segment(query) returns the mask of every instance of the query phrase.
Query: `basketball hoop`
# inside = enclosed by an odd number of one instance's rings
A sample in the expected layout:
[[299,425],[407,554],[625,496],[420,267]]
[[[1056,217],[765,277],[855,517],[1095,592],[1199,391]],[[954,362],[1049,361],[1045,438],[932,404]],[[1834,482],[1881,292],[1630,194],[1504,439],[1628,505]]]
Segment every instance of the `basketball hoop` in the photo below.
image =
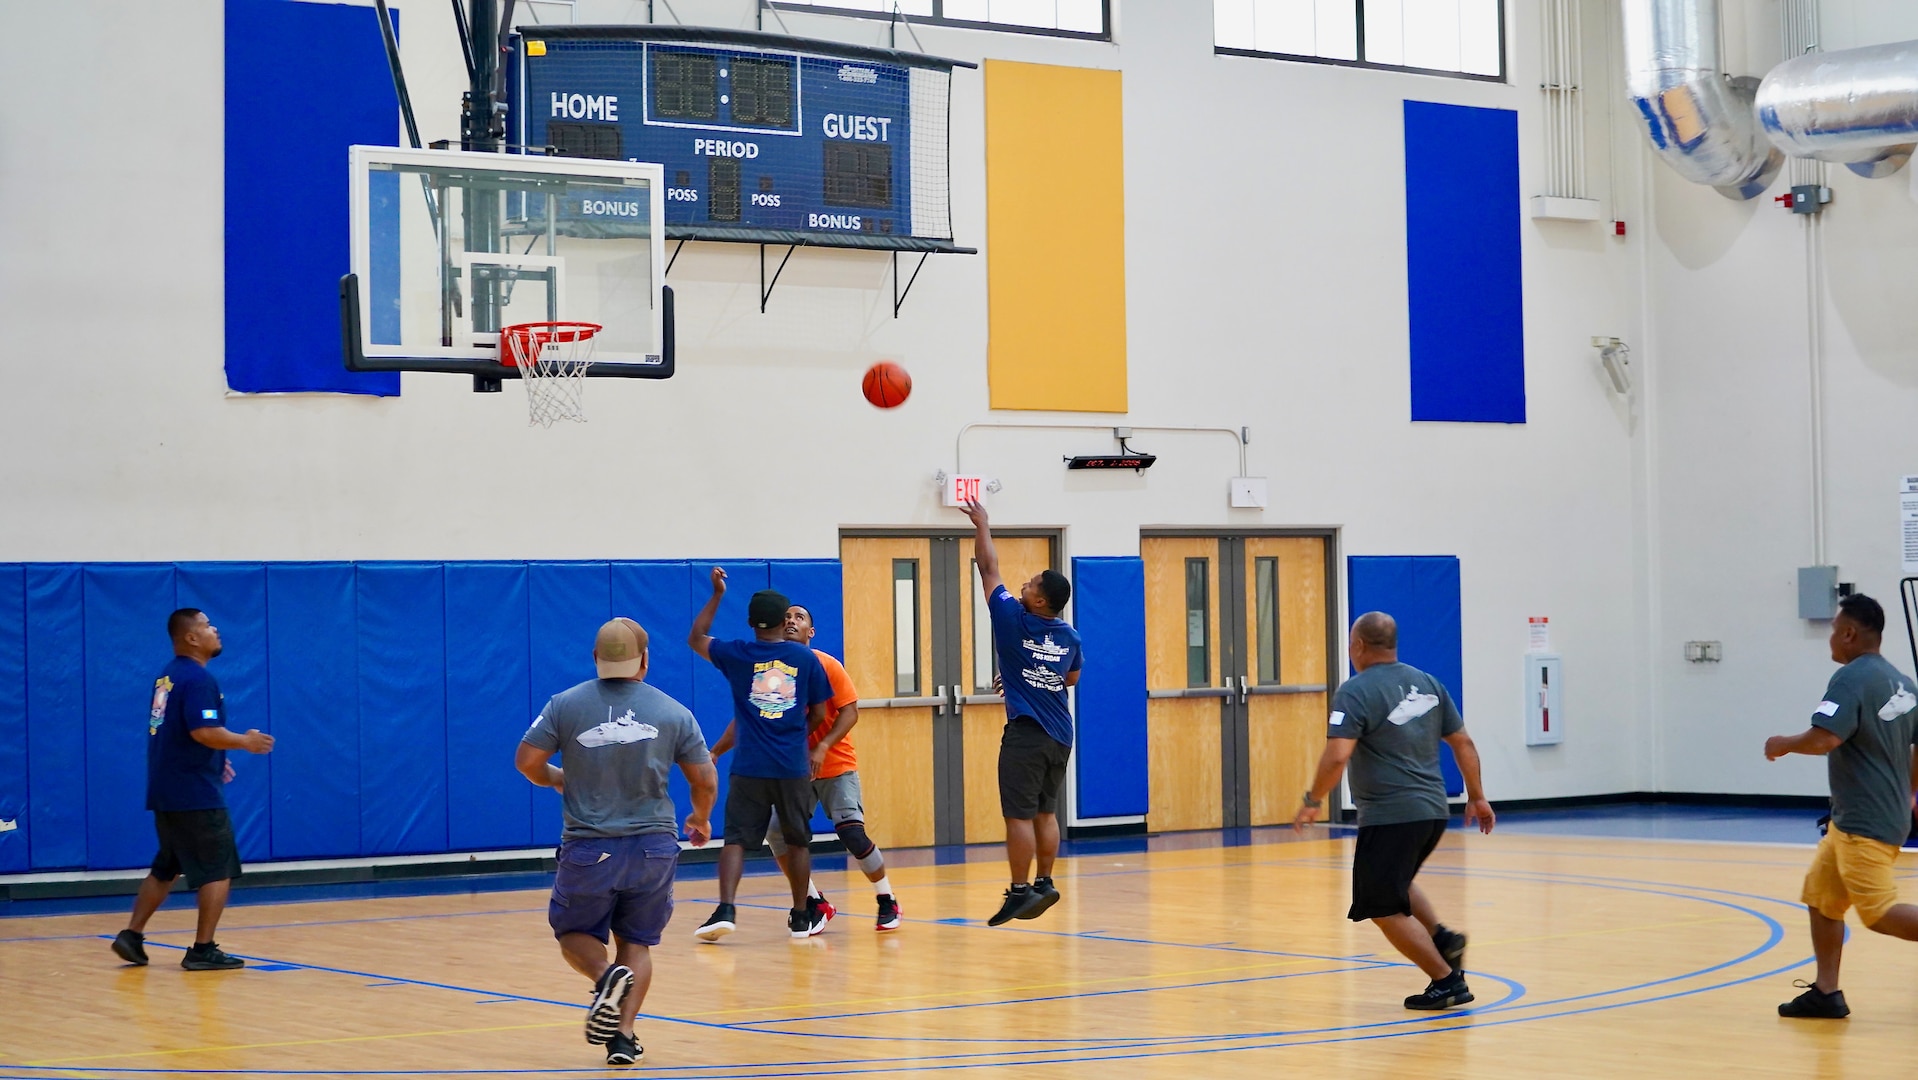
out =
[[500,330],[500,359],[502,364],[518,368],[528,397],[529,423],[549,427],[559,419],[584,421],[582,398],[586,372],[592,361],[595,335],[603,329],[599,324],[585,322],[551,321],[514,324]]

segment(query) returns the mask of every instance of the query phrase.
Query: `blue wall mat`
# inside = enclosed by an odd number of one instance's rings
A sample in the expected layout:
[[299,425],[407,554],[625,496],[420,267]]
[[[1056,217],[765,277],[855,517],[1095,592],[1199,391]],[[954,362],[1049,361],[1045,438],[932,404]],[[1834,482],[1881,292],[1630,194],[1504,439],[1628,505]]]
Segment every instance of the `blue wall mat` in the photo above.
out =
[[[176,587],[178,605],[202,609],[221,634],[223,654],[209,665],[225,699],[229,729],[241,732],[254,728],[271,733],[268,658],[266,574],[264,564],[228,563],[180,563]],[[243,861],[265,860],[271,857],[270,815],[271,771],[269,760],[239,750],[228,754],[236,779],[224,789]]]
[[[609,563],[530,563],[528,636],[531,668],[532,714],[527,717],[528,724],[552,696],[595,675],[591,652],[598,627],[613,616]],[[535,787],[532,794],[531,817],[534,845],[559,844],[563,826],[560,794],[549,788]]]
[[442,564],[361,563],[357,570],[359,704],[360,726],[361,853],[369,855],[442,852],[448,850],[445,571]]
[[271,851],[275,860],[358,855],[360,851],[360,742],[356,635],[355,568],[351,563],[271,564],[267,569],[271,711],[276,746],[269,758],[272,775]]
[[1526,421],[1517,112],[1509,110],[1476,108],[1405,100],[1404,131],[1412,420],[1517,423]]
[[84,671],[84,617],[82,571],[79,565],[37,564],[26,566],[27,725],[31,834],[28,839],[32,870],[83,868],[86,864],[86,701]]
[[[611,565],[612,612],[638,621],[649,635],[649,665],[647,682],[690,709],[692,700],[693,670],[695,664],[706,664],[692,653],[685,640],[694,612],[687,609],[686,583],[689,564],[681,561],[619,562]],[[691,806],[689,787],[678,769],[669,772],[669,790],[682,818]]]
[[121,869],[147,865],[153,859],[155,842],[145,805],[148,722],[154,682],[173,655],[166,629],[167,616],[176,608],[175,569],[167,564],[92,564],[84,572],[87,788],[87,864],[90,869]]
[[0,873],[19,873],[29,869],[28,839],[32,831],[28,812],[29,792],[26,687],[25,573],[20,564],[0,564]]
[[530,659],[524,630],[528,625],[527,568],[517,563],[448,563],[445,570],[445,654],[448,833],[452,849],[525,848],[533,843],[531,807],[534,787],[513,769],[513,755],[532,718]]
[[1081,636],[1084,660],[1076,695],[1077,746],[1075,756],[1078,814],[1086,818],[1146,814],[1149,802],[1147,751],[1147,700],[1144,563],[1140,557],[1073,558],[1073,621]]
[[373,7],[278,0],[227,0],[225,7],[225,332],[227,385],[242,392],[325,391],[398,395],[399,374],[353,374],[344,370],[340,354],[338,280],[350,267],[347,147],[353,144],[396,145],[398,133],[397,105]]
[[[1392,615],[1399,625],[1399,659],[1430,674],[1444,684],[1462,713],[1466,713],[1462,666],[1462,625],[1459,560],[1452,556],[1352,556],[1348,558],[1348,601],[1352,619],[1373,609]],[[1441,744],[1441,761],[1448,795],[1459,795],[1465,788],[1449,747]]]
[[844,661],[843,578],[841,564],[836,560],[781,560],[770,563],[770,587],[783,593],[794,602],[805,606],[813,613],[816,633],[812,646]]
[[[717,564],[728,573],[728,588],[713,625],[712,635],[719,639],[752,637],[754,632],[747,622],[748,603],[753,592],[770,587],[770,566],[764,562],[722,562]],[[709,747],[719,739],[733,716],[731,693],[726,680],[709,661],[693,658],[693,694],[688,704],[698,719]],[[711,596],[711,562],[688,563],[687,586],[687,625]],[[718,801],[712,820],[716,834],[724,828],[724,809],[729,787],[729,769],[733,760],[729,754],[718,766]]]

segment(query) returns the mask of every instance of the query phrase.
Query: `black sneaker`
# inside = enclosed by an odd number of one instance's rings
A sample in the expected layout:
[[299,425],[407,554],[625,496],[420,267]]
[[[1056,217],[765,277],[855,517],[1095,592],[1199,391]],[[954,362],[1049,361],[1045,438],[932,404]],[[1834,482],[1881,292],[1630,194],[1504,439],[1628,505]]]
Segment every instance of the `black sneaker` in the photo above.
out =
[[881,932],[895,930],[901,925],[901,913],[894,896],[889,893],[878,896],[878,911],[875,930]]
[[1788,1002],[1780,1004],[1777,1008],[1780,1017],[1838,1019],[1847,1017],[1850,1011],[1841,989],[1828,994],[1819,990],[1812,984],[1801,980],[1793,982],[1795,987],[1804,988],[1805,992]]
[[1467,937],[1464,933],[1447,929],[1441,923],[1433,934],[1434,943],[1442,957],[1453,972],[1462,972],[1464,968],[1463,959],[1467,944]]
[[999,926],[1016,918],[1026,918],[1025,912],[1043,902],[1043,895],[1032,889],[1029,885],[1017,884],[1007,889],[1004,894],[1004,901],[1000,910],[987,921],[989,926]]
[[805,939],[817,932],[813,927],[812,905],[808,904],[807,908],[801,909],[795,909],[789,912],[788,926],[791,939]]
[[805,912],[807,924],[807,936],[816,936],[824,931],[832,915],[832,909],[819,898],[808,896]]
[[585,1022],[585,1039],[591,1045],[608,1045],[617,1034],[622,1003],[633,986],[635,976],[631,969],[624,965],[615,964],[607,968],[595,983],[593,996]]
[[1404,1007],[1411,1010],[1430,1011],[1442,1010],[1472,1002],[1475,998],[1467,986],[1462,972],[1454,971],[1444,979],[1432,981],[1422,993],[1404,999]]
[[644,1050],[636,1041],[636,1037],[615,1031],[607,1046],[606,1063],[610,1065],[628,1065],[637,1063],[643,1058]]
[[1049,877],[1040,877],[1035,880],[1032,887],[1034,893],[1039,897],[1039,901],[1020,913],[1014,917],[1025,920],[1035,919],[1060,900],[1060,894]]
[[722,903],[717,905],[713,914],[695,932],[696,939],[705,942],[715,942],[736,930],[735,919],[735,907],[731,904]]
[[244,960],[226,953],[218,947],[217,943],[209,942],[204,944],[196,943],[189,948],[182,957],[181,967],[189,971],[238,969],[244,966]]
[[111,944],[112,951],[128,964],[136,966],[148,966],[149,959],[144,947],[144,934],[129,929],[120,931]]

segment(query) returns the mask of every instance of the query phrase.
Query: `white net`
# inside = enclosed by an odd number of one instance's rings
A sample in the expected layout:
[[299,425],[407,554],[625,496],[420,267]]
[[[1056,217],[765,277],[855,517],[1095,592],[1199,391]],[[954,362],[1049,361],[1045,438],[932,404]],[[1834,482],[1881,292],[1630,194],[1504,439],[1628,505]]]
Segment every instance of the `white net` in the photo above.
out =
[[501,331],[503,358],[518,368],[527,396],[530,425],[549,427],[558,420],[584,421],[583,394],[587,369],[592,360],[595,336],[602,329],[598,324],[574,322],[549,322],[512,325]]

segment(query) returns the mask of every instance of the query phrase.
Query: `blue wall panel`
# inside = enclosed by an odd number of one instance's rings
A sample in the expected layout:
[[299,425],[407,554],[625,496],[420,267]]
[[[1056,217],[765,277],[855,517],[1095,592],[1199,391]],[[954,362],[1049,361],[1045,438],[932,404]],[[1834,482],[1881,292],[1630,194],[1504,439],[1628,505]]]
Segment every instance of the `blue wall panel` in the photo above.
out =
[[[1462,714],[1465,710],[1462,663],[1462,618],[1459,558],[1451,556],[1353,556],[1348,559],[1348,597],[1352,619],[1375,609],[1392,615],[1399,625],[1399,660],[1429,673],[1445,685]],[[1463,793],[1463,781],[1448,746],[1441,745],[1441,757],[1448,795]]]
[[[552,696],[596,675],[591,653],[597,629],[613,615],[609,564],[599,563],[533,563],[528,566],[529,596],[528,633],[533,711],[527,718],[528,724]],[[534,845],[558,844],[563,826],[558,792],[549,788],[535,787],[532,794],[531,818]]]
[[87,790],[87,864],[90,869],[121,869],[147,865],[154,855],[155,842],[145,802],[150,707],[155,679],[173,656],[166,630],[166,618],[176,608],[175,569],[165,564],[93,564],[84,572]]
[[[692,653],[685,640],[694,612],[687,607],[686,583],[689,564],[681,561],[617,562],[611,565],[612,610],[614,614],[635,619],[649,635],[649,664],[647,682],[690,709],[695,665],[706,664]],[[677,768],[669,773],[669,789],[682,820],[691,807],[689,787]]]
[[1526,417],[1517,113],[1509,110],[1466,107],[1405,100],[1404,130],[1412,420],[1523,423]]
[[[221,635],[223,653],[208,666],[225,697],[228,728],[240,732],[255,728],[271,734],[267,623],[266,569],[263,564],[231,563],[180,563],[176,589],[179,606],[203,609]],[[268,759],[240,751],[228,752],[236,777],[225,791],[243,861],[271,858],[270,816],[271,770]]]
[[532,720],[530,660],[526,637],[528,622],[527,567],[514,563],[447,563],[445,570],[445,654],[448,833],[452,849],[521,848],[533,844],[531,805],[534,788],[512,767],[517,745]]
[[770,563],[770,587],[784,593],[791,601],[805,606],[812,612],[817,633],[811,645],[843,661],[844,657],[843,578],[841,564],[836,560],[779,560]]
[[25,567],[29,786],[32,833],[28,839],[32,870],[83,868],[86,864],[86,775],[83,574],[79,565],[37,564]]
[[[752,638],[754,632],[746,620],[751,594],[770,587],[770,568],[767,562],[734,562],[696,562],[688,565],[687,584],[688,624],[711,596],[711,567],[717,564],[728,573],[727,590],[713,624],[712,635],[720,639]],[[697,717],[709,747],[718,740],[733,717],[732,697],[726,680],[709,661],[694,658],[692,700],[687,703]],[[729,788],[729,760],[722,759],[716,808],[712,819],[715,835],[722,833],[725,802]]]
[[360,852],[360,745],[356,633],[355,568],[351,563],[270,564],[267,571],[272,723],[276,744],[269,760],[272,772],[272,854],[276,860],[356,855]]
[[28,810],[29,796],[25,597],[25,569],[18,564],[0,564],[0,873],[26,872],[30,865],[28,850],[31,822]]
[[1147,700],[1144,563],[1137,557],[1079,558],[1072,559],[1074,624],[1081,637],[1084,656],[1082,675],[1076,690],[1077,745],[1075,759],[1078,815],[1088,818],[1146,814],[1149,802],[1147,759]]
[[347,148],[352,144],[396,145],[398,133],[397,105],[373,7],[266,0],[227,0],[225,7],[225,332],[227,385],[242,392],[325,391],[398,395],[401,382],[397,373],[353,374],[343,368],[340,354],[338,280],[350,268]]
[[357,569],[358,681],[361,763],[360,776],[361,852],[368,855],[442,852],[448,850],[445,571],[442,564],[362,563]]

